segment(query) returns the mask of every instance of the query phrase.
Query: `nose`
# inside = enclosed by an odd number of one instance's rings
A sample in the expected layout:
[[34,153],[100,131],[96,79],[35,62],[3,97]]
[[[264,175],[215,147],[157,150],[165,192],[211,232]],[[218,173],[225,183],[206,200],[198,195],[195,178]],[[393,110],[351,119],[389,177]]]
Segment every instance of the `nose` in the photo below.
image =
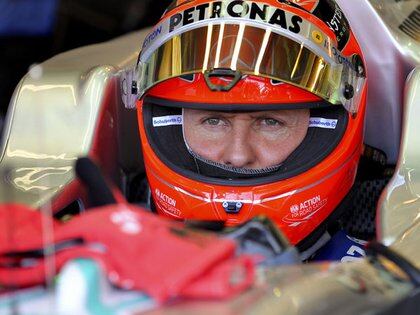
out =
[[223,163],[230,166],[241,168],[245,167],[248,168],[252,168],[256,162],[257,158],[253,149],[252,140],[249,134],[249,130],[240,127],[234,129],[227,138],[224,152],[223,157]]

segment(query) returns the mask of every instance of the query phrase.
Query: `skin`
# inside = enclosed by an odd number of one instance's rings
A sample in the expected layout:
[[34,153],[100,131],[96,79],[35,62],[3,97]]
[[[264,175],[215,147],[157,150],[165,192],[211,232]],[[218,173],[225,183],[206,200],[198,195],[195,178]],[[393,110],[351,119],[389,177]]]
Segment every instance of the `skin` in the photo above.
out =
[[188,109],[184,109],[183,116],[184,134],[185,140],[192,151],[204,158],[216,162],[235,167],[255,169],[260,169],[277,165],[284,161],[297,147],[303,140],[307,132],[309,121],[309,109],[289,110],[280,110],[253,112],[234,113]]

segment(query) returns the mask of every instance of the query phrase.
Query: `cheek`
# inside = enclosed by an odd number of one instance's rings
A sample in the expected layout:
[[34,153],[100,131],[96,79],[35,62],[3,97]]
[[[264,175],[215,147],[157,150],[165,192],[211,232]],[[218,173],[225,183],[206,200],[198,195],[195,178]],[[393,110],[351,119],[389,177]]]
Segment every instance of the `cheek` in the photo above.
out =
[[276,165],[282,163],[301,143],[306,136],[307,128],[299,128],[297,129],[289,130],[285,130],[276,136],[271,134],[272,135],[255,135],[255,137],[252,141],[255,145],[254,149],[260,163],[263,167],[267,167]]
[[225,137],[224,133],[220,132],[210,132],[204,128],[195,127],[193,128],[185,128],[184,131],[185,141],[192,151],[201,156],[208,159],[216,160],[223,150],[225,142]]

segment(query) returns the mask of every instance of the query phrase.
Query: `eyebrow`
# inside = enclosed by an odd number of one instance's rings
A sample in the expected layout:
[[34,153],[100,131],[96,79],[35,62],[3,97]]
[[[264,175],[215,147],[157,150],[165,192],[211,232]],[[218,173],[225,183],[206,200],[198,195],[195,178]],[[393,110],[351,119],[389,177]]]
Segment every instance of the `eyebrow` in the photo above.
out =
[[284,109],[285,110],[269,110],[265,111],[259,110],[246,110],[230,111],[210,110],[205,110],[195,109],[191,112],[198,115],[201,114],[213,114],[230,115],[241,114],[262,115],[281,115],[286,114],[288,117],[292,111]]

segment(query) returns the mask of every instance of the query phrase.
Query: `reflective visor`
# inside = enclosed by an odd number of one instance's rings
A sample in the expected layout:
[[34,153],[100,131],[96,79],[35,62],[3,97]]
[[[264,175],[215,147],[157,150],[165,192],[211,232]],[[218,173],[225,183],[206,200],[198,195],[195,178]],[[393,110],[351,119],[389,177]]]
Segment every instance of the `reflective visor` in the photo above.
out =
[[[239,1],[218,2],[225,4],[225,10],[221,10],[217,19],[212,19],[211,10],[194,13],[190,7],[187,15],[183,12],[175,14],[164,20],[146,37],[138,66],[138,88],[140,98],[149,88],[162,81],[179,76],[200,72],[206,74],[218,69],[229,69],[235,73],[265,77],[295,85],[320,97],[332,104],[341,104],[351,112],[356,112],[360,95],[359,91],[364,83],[364,76],[355,71],[356,67],[353,62],[342,56],[329,37],[312,23],[294,14],[266,5],[250,2],[241,2],[240,8],[232,6],[230,14],[228,5]],[[249,8],[238,17],[238,11],[247,4]],[[259,11],[251,12],[252,8]]]

